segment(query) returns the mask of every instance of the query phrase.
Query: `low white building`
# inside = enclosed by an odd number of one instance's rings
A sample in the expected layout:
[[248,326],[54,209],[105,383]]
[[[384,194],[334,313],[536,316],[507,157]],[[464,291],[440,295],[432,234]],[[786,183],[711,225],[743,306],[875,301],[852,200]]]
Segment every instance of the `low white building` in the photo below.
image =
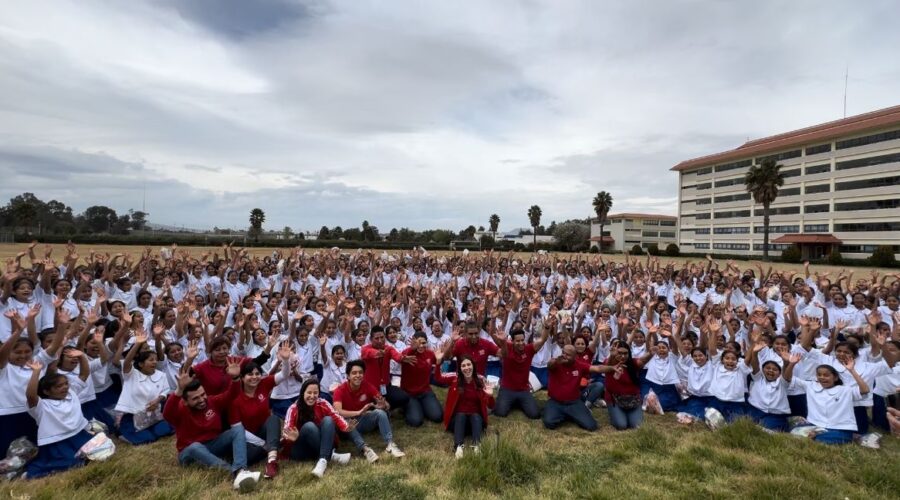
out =
[[[677,241],[677,217],[674,216],[655,214],[627,213],[609,214],[603,229],[603,251],[621,252],[630,249],[635,245],[639,245],[645,252],[651,244],[656,244],[660,251],[665,251],[666,246]],[[599,219],[591,219],[591,247],[598,247],[601,239]]]

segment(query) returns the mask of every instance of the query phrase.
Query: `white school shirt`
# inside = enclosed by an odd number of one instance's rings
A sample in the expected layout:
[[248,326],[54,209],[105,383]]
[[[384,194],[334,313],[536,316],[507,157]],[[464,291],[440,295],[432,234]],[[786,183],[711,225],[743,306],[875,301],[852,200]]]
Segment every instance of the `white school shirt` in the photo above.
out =
[[[38,317],[36,318],[37,324],[37,330],[41,331],[45,329],[53,329],[56,313],[56,309],[53,302],[57,298],[55,294],[43,294],[41,300],[42,307]],[[77,300],[67,296],[61,306],[69,313],[71,318],[76,318],[80,313]]]
[[817,382],[808,382],[800,379],[794,378],[791,385],[798,385],[804,388],[806,392],[808,413],[806,418],[812,424],[827,429],[858,431],[853,407],[855,402],[863,399],[858,386],[837,385],[826,389]]
[[[32,306],[37,303],[42,303],[44,295],[39,286],[34,291],[31,302],[23,303],[12,297],[8,298],[5,306],[0,311],[0,343],[6,342],[10,337],[12,333],[12,325],[11,320],[2,314],[9,310],[15,310],[22,318],[26,318],[29,311]],[[46,307],[42,307],[42,315],[45,308]],[[53,310],[52,303],[49,309]]]
[[[875,362],[864,361],[861,356],[855,359],[855,370],[866,383],[869,387],[870,391],[854,404],[855,406],[868,407],[872,407],[874,403],[873,394],[871,389],[878,377],[891,374],[892,370],[889,366],[886,361],[882,360]],[[819,364],[827,364],[833,367],[839,374],[844,385],[849,386],[858,386],[856,380],[843,364],[838,361],[836,357],[818,353],[818,358]]]
[[540,350],[536,352],[532,359],[531,366],[535,368],[546,368],[550,360],[561,355],[562,349],[556,342],[549,338],[544,344]]
[[677,362],[676,356],[672,353],[669,353],[666,358],[662,358],[658,355],[655,355],[646,363],[645,367],[647,370],[646,380],[656,384],[665,385],[676,384],[680,382],[676,366]]
[[[96,399],[96,393],[92,377],[88,376],[85,381],[81,381],[80,376],[80,363],[71,371],[66,371],[61,369],[57,369],[57,372],[66,376],[71,387],[75,379],[78,379],[79,384],[76,384],[81,388],[76,392],[81,403],[86,403]],[[92,368],[101,364],[99,360],[90,360],[89,365],[89,370]]]
[[[9,415],[27,412],[26,388],[32,376],[32,370],[26,366],[17,366],[8,362],[5,367],[0,370],[0,415]],[[43,364],[41,376],[45,375],[47,366],[57,359],[52,358],[41,349],[34,357]]]
[[750,387],[748,402],[754,407],[766,413],[775,414],[790,414],[791,412],[787,397],[787,388],[791,385],[780,376],[774,381],[768,381],[761,370],[751,376],[753,381]]
[[337,366],[334,362],[329,360],[327,364],[323,368],[323,375],[321,383],[322,391],[330,393],[338,386],[347,380],[346,370],[346,361],[342,366]]
[[279,381],[276,378],[276,384],[271,393],[270,398],[274,400],[279,400],[292,399],[299,396],[303,380],[309,376],[309,372],[302,372],[300,369],[301,364],[298,360],[296,355],[292,354],[290,361],[290,368],[286,377]]
[[[821,364],[819,361],[820,350],[814,348],[807,352],[800,344],[794,344],[791,348],[791,354],[800,354],[801,358],[799,362],[794,366],[793,375],[793,379],[800,379],[810,383],[817,381],[816,372],[817,367]],[[805,390],[804,386],[796,384],[791,384],[788,389],[788,395],[800,395],[805,394]]]
[[747,375],[751,373],[752,369],[746,364],[745,360],[738,360],[737,367],[733,370],[727,370],[722,363],[717,363],[710,388],[710,392],[719,400],[727,402],[744,402],[747,389]]
[[894,324],[892,314],[897,312],[884,305],[878,307],[879,312],[881,313],[882,321],[888,324],[890,329],[893,330]]
[[70,380],[68,394],[64,399],[60,400],[41,398],[36,406],[28,409],[28,413],[34,418],[38,425],[38,447],[62,441],[71,437],[86,429],[89,424],[83,415],[77,393],[81,388],[81,380],[77,379],[74,381]]
[[875,394],[885,398],[890,395],[897,393],[900,388],[900,363],[896,363],[891,372],[891,373],[879,376],[876,379],[874,390],[872,392]]
[[98,358],[90,359],[91,375],[90,377],[94,386],[95,394],[101,393],[113,385],[113,379],[109,376],[110,363],[104,363]]
[[122,373],[123,384],[121,393],[118,402],[115,407],[115,411],[131,414],[136,414],[144,411],[149,403],[160,396],[170,392],[170,385],[165,373],[157,370],[152,375],[147,375],[141,372],[137,367],[133,367],[131,371]]
[[699,366],[693,359],[692,356],[682,356],[679,361],[682,367],[686,371],[688,392],[692,395],[702,397],[712,396],[710,388],[715,370],[715,364],[710,358],[703,366]]

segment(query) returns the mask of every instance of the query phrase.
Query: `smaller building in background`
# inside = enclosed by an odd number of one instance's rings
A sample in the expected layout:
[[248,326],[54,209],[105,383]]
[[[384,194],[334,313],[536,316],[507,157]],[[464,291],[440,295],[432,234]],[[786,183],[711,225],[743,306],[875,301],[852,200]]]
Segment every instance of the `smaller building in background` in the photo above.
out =
[[632,249],[634,245],[639,245],[645,252],[651,244],[656,244],[660,251],[664,252],[667,245],[677,242],[677,217],[674,216],[655,214],[627,213],[609,214],[603,229],[603,235],[600,234],[600,225],[598,219],[591,219],[591,247],[598,247],[602,237],[604,251],[619,252]]

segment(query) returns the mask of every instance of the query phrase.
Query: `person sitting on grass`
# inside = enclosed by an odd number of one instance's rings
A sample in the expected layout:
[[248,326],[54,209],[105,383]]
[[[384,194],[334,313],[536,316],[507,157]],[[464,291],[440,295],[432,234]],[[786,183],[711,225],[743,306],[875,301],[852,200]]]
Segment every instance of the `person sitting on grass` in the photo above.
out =
[[[252,490],[259,481],[260,472],[252,472],[247,469],[247,445],[243,425],[237,424],[225,430],[223,423],[225,411],[241,386],[233,383],[228,391],[209,397],[200,381],[192,378],[188,373],[181,373],[178,378],[178,388],[164,408],[163,413],[164,417],[175,430],[179,464],[183,466],[194,464],[231,471],[233,478],[233,488],[242,492]],[[224,372],[232,379],[239,377],[241,367],[237,362],[230,362]],[[229,455],[233,462],[229,463],[225,460]]]
[[341,417],[328,401],[320,397],[319,381],[312,377],[302,384],[300,398],[290,406],[287,412],[282,433],[281,448],[281,457],[298,461],[318,458],[316,465],[312,471],[313,475],[319,478],[323,477],[329,461],[344,465],[348,464],[352,456],[348,453],[335,453],[335,445],[338,431],[346,433],[352,431],[356,424],[348,421]]
[[584,430],[593,431],[598,428],[598,424],[587,407],[582,403],[580,385],[582,378],[589,378],[591,373],[610,373],[616,371],[616,367],[604,365],[597,365],[593,366],[577,358],[575,347],[570,344],[563,346],[561,355],[550,360],[548,364],[549,379],[548,392],[548,400],[544,408],[543,421],[545,428],[553,430],[557,428],[566,421],[572,421]]
[[500,387],[494,410],[494,415],[505,418],[515,406],[519,407],[528,419],[536,419],[540,417],[540,411],[531,390],[529,379],[531,364],[536,353],[542,349],[549,336],[549,326],[539,322],[540,337],[532,343],[526,343],[526,332],[521,329],[511,330],[508,337],[502,333],[494,335],[494,340],[499,347],[499,356],[502,361],[502,375],[500,379]]
[[80,360],[80,372],[78,377],[71,379],[64,375],[56,373],[51,373],[40,377],[44,366],[39,361],[33,360],[26,365],[33,372],[26,389],[28,412],[38,424],[37,442],[39,449],[38,454],[26,467],[26,478],[34,479],[82,465],[84,461],[77,456],[79,449],[93,437],[86,430],[89,425],[82,412],[78,393],[83,390],[90,373],[86,356],[79,351],[70,351],[69,355]]
[[345,419],[355,419],[357,423],[354,429],[348,433],[354,444],[370,463],[376,462],[379,458],[376,452],[365,443],[362,434],[373,430],[377,427],[386,445],[385,452],[397,458],[406,456],[393,441],[393,434],[388,414],[390,405],[383,395],[371,384],[364,380],[366,368],[366,363],[362,359],[349,362],[346,369],[347,381],[340,385],[332,394],[336,411]]
[[[138,325],[134,338],[134,342],[121,364],[123,383],[122,390],[115,411],[123,413],[119,429],[122,439],[133,445],[149,444],[173,433],[173,429],[162,417],[162,409],[170,389],[165,373],[157,370],[158,352],[162,352],[162,343],[157,335],[156,352],[147,348],[148,337],[143,330],[143,325]],[[157,324],[154,331],[162,334],[162,324]],[[117,358],[121,350],[121,346],[117,352]]]
[[487,383],[485,377],[476,373],[475,365],[472,359],[466,356],[458,357],[456,361],[457,370],[455,374],[445,374],[440,371],[440,365],[442,353],[438,353],[435,368],[435,379],[449,387],[445,403],[443,419],[445,430],[450,430],[453,426],[455,455],[456,459],[461,459],[464,454],[464,441],[468,431],[471,436],[473,451],[478,454],[483,429],[487,426],[489,409],[494,407],[493,387]]
[[628,343],[621,340],[613,340],[610,356],[603,364],[614,368],[614,373],[605,377],[604,401],[606,401],[610,422],[616,430],[621,430],[637,428],[642,424],[643,416],[642,401],[640,391],[640,380],[638,363],[634,360]]
[[442,421],[442,411],[440,403],[432,390],[430,382],[437,360],[435,353],[427,347],[427,337],[425,332],[419,331],[413,334],[411,344],[413,344],[402,352],[403,357],[413,356],[415,363],[401,363],[401,388],[407,395],[409,399],[404,413],[406,424],[411,427],[420,427],[426,419],[436,423]]

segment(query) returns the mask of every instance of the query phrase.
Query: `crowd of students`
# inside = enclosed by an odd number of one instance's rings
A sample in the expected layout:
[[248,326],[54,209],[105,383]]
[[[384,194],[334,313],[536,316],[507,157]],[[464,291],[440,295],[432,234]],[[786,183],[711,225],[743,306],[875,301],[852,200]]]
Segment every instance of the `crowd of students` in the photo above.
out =
[[[803,273],[741,268],[733,262],[667,263],[649,257],[610,262],[597,255],[533,255],[524,259],[492,252],[435,256],[421,249],[395,253],[290,250],[259,258],[231,245],[199,255],[168,247],[156,255],[148,248],[139,257],[93,253],[81,257],[72,243],[58,260],[48,245],[40,258],[35,244],[7,263],[2,279],[0,337],[0,450],[22,435],[37,444],[39,453],[26,467],[31,479],[81,464],[78,451],[91,437],[87,430],[95,420],[124,442],[139,446],[174,434],[178,461],[231,471],[235,489],[251,489],[261,476],[249,466],[262,461],[264,478],[276,476],[280,460],[315,460],[313,474],[321,478],[329,464],[348,464],[352,454],[335,451],[339,440],[348,440],[369,463],[380,457],[370,444],[380,438],[386,455],[405,456],[393,437],[392,414],[416,428],[431,420],[451,432],[454,456],[476,452],[490,417],[505,417],[515,410],[553,430],[568,422],[591,432],[599,427],[593,410],[604,406],[615,430],[639,427],[648,408],[679,413],[679,421],[705,420],[713,409],[729,421],[747,416],[771,431],[789,431],[789,417],[803,417],[817,441],[836,445],[870,432],[870,426],[900,430],[895,400],[900,382],[900,275],[884,275],[853,281],[853,274]],[[546,387],[547,401],[540,405],[534,393]],[[447,387],[443,405],[432,388]]]

